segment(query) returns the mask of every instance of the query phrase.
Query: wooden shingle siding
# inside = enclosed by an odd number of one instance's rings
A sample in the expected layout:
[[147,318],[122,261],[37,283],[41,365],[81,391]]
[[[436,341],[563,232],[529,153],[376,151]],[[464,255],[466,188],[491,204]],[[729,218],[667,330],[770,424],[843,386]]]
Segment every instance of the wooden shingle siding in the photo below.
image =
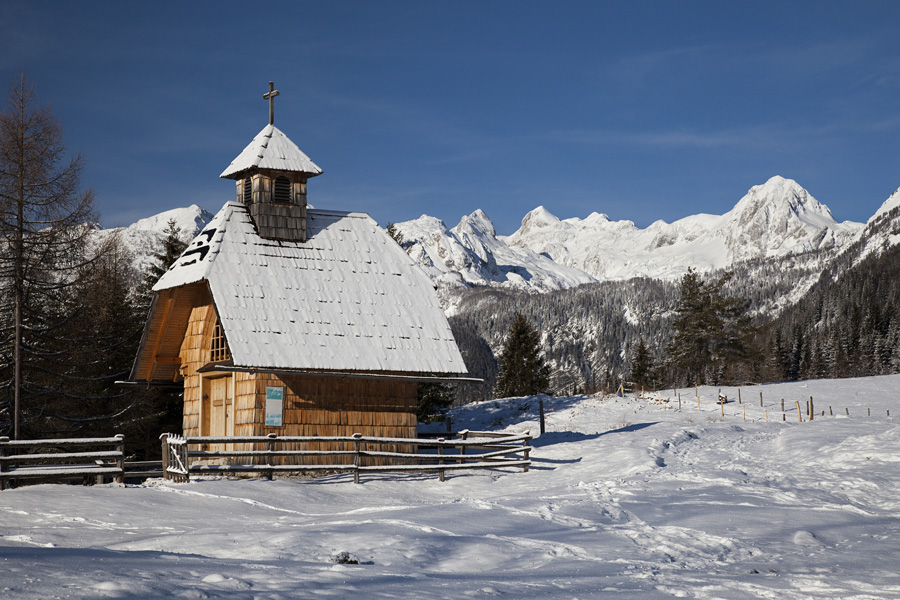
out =
[[[227,376],[234,379],[234,435],[240,436],[276,434],[280,436],[349,436],[358,432],[368,436],[411,438],[416,437],[416,382],[327,377],[304,375],[278,377],[272,374],[236,372]],[[184,378],[184,435],[200,436],[202,432],[200,419],[204,377],[221,377],[222,373],[198,373],[199,369],[209,362],[210,333],[216,325],[215,307],[210,303],[192,307],[181,348],[182,363],[181,372]],[[267,386],[284,387],[283,422],[282,427],[266,427],[264,412]],[[331,464],[324,459],[305,457],[306,464]],[[309,450],[333,449],[338,446],[323,445],[314,448],[310,444]],[[250,449],[237,444],[234,449]]]

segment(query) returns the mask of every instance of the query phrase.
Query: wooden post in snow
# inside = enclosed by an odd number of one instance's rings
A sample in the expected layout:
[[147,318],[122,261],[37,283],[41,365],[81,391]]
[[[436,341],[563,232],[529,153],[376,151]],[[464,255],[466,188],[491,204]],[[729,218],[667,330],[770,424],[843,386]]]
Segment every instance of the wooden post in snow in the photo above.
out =
[[[439,461],[439,465],[443,465],[444,461],[443,457],[444,451],[443,445],[440,445],[438,447]],[[439,480],[444,483],[445,480],[445,470],[440,468],[439,473]],[[445,438],[439,438],[438,441],[441,444],[445,443]]]
[[814,411],[815,413],[814,407],[813,396],[809,396],[809,421],[814,420]]
[[[169,433],[164,433],[160,435],[162,464],[163,478],[166,480],[170,479],[168,472],[168,467],[170,463],[169,456],[168,439]],[[0,441],[2,441],[1,437]]]
[[116,444],[115,449],[118,454],[116,458],[116,466],[120,473],[116,478],[116,482],[124,484],[124,465],[125,451],[124,434],[116,434],[115,437],[118,441]]
[[742,404],[741,393],[740,387],[738,390],[738,397],[739,405]]
[[539,401],[539,424],[540,434],[543,435],[545,431],[545,416],[543,399],[541,398]]
[[[10,438],[6,436],[2,436],[0,439],[0,457],[7,457],[7,448]],[[6,461],[0,460],[0,472],[6,472],[8,469],[8,465]],[[0,479],[0,490],[6,489],[6,479]]]
[[267,449],[266,464],[267,468],[266,473],[266,479],[271,481],[273,477],[273,460],[277,435],[278,434],[272,433],[267,434],[266,451]]
[[358,484],[360,481],[359,470],[360,464],[360,460],[361,440],[362,434],[358,433],[354,433],[352,437],[354,438],[355,447],[354,462],[354,483]]
[[[523,444],[524,448],[523,455],[526,461],[530,460],[530,446],[532,439],[530,435],[530,430],[525,432],[526,437],[523,440]],[[527,463],[523,468],[523,472],[529,472],[529,466]]]
[[796,408],[798,416],[798,422],[802,422],[802,415],[800,405],[799,406],[799,401],[795,401]]
[[764,393],[760,392],[760,406],[763,407],[763,394]]

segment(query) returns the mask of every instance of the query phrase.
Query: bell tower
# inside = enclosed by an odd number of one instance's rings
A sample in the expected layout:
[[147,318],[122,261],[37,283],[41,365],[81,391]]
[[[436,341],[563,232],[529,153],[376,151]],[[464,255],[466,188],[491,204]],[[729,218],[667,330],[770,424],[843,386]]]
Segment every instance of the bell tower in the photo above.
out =
[[269,91],[262,97],[269,102],[269,123],[233,161],[220,177],[236,180],[237,200],[247,205],[250,216],[260,236],[266,239],[295,242],[305,242],[307,238],[307,180],[322,173],[321,169],[314,163],[282,132],[274,124],[274,99],[280,92],[274,89],[274,83],[269,81]]

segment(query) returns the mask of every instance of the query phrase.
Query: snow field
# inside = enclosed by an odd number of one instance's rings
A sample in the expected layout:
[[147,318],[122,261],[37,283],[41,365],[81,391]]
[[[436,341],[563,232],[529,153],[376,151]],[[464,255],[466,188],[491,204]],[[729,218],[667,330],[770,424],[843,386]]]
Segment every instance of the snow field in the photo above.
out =
[[[692,389],[683,391],[680,412],[670,389],[651,399],[584,396],[545,399],[547,433],[535,439],[531,471],[451,473],[442,484],[435,475],[366,477],[358,486],[345,474],[312,480],[234,480],[209,478],[182,485],[153,480],[142,486],[32,486],[0,493],[0,598],[352,598],[599,598],[900,598],[900,428],[894,415],[900,412],[900,376],[781,384],[741,389],[744,404],[726,403],[724,418],[715,402],[719,388],[700,388],[701,412]],[[463,406],[454,412],[454,428],[537,430],[537,398],[517,398]],[[836,415],[798,424],[795,409],[781,422],[780,400],[805,402],[811,394],[819,411],[832,406]],[[332,558],[344,551],[361,564],[336,564]],[[731,399],[737,399],[737,388],[721,389]]]

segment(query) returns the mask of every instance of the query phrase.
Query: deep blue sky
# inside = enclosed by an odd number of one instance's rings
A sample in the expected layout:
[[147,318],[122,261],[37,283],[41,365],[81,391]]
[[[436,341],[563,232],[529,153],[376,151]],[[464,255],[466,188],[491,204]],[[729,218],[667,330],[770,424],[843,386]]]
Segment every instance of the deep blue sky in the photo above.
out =
[[669,221],[700,212],[723,214],[751,187],[777,174],[797,180],[841,220],[865,221],[900,184],[900,2],[718,2],[333,1],[321,2],[6,2],[0,3],[0,81],[6,89],[24,67],[42,103],[49,102],[65,128],[66,145],[86,158],[83,182],[94,188],[104,226],[122,225],[163,210],[196,203],[213,212],[234,196],[233,183],[217,176],[267,122],[267,104],[261,97],[272,79],[281,94],[276,101],[276,124],[326,172],[309,183],[309,201],[318,207],[367,211],[382,224],[430,214],[453,226],[462,215],[483,207],[502,233],[511,233],[528,210],[542,204],[562,218],[600,212],[644,226],[659,218]]

